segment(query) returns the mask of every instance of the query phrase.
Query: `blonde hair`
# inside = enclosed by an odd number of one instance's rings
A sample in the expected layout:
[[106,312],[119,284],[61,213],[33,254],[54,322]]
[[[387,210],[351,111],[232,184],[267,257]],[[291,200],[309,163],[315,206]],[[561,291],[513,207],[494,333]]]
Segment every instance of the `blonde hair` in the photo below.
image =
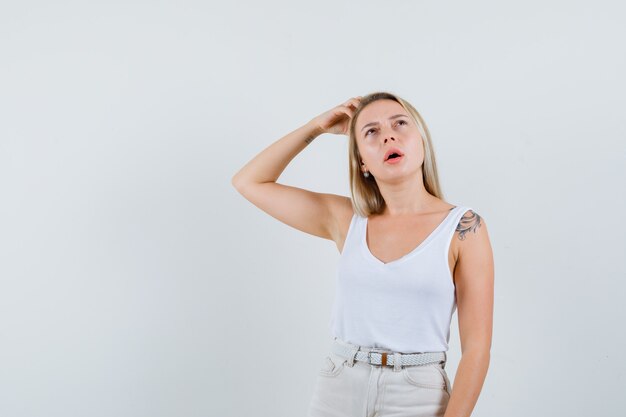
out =
[[362,159],[357,146],[355,127],[358,116],[365,107],[375,101],[386,99],[395,101],[401,105],[414,120],[423,139],[424,151],[424,160],[422,168],[423,183],[427,192],[436,197],[443,199],[443,195],[439,183],[434,150],[428,129],[423,119],[419,113],[411,104],[394,94],[387,92],[374,92],[361,98],[359,105],[352,118],[349,129],[349,178],[354,212],[361,216],[366,217],[372,214],[378,214],[382,212],[386,204],[380,192],[375,179],[371,174],[368,178],[364,177],[360,167]]

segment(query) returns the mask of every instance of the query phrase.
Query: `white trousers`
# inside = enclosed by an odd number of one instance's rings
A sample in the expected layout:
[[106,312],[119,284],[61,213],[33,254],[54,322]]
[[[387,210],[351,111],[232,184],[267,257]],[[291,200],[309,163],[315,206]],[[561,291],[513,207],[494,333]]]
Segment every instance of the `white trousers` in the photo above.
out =
[[[325,358],[318,372],[313,396],[306,417],[440,417],[444,415],[451,393],[450,381],[445,370],[445,363],[403,366],[395,371],[393,366],[372,365],[366,362],[350,360],[330,351]],[[354,345],[335,338],[334,342],[357,348],[366,352],[374,349],[367,347]],[[375,348],[378,353],[383,350]]]

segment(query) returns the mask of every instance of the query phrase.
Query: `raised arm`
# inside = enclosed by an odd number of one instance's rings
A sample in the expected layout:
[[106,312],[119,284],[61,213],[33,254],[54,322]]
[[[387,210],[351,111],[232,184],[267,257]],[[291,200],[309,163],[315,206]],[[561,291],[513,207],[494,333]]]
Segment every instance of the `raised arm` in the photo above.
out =
[[323,133],[347,134],[350,119],[360,99],[356,97],[318,116],[270,145],[257,155],[235,174],[231,181],[237,191],[256,206],[278,220],[301,231],[324,238],[337,241],[339,235],[338,218],[348,210],[352,210],[350,198],[343,196],[326,193],[319,193],[291,186],[280,184],[276,181],[292,159],[311,143],[318,136]]

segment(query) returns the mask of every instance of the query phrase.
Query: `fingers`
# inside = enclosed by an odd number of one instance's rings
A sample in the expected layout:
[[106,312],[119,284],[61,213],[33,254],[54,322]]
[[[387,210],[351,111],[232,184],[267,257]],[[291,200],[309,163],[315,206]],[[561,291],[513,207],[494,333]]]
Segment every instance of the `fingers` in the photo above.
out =
[[352,118],[357,107],[359,106],[362,96],[358,96],[353,98],[352,98],[342,104],[342,105],[338,106],[341,110],[343,112],[349,116],[349,118]]
[[343,102],[343,106],[357,108],[360,103],[361,98],[362,100],[362,96],[358,96],[353,98],[352,98],[347,101],[344,104]]
[[338,116],[341,114],[343,114],[347,115],[350,120],[352,118],[354,114],[354,110],[349,107],[345,105],[338,105],[334,110],[334,114]]

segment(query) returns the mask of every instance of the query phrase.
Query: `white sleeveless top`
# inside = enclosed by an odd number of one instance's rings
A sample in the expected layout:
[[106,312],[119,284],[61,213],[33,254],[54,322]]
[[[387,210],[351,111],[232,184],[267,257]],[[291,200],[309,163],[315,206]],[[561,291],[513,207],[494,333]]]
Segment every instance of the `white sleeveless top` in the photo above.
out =
[[366,240],[367,218],[353,214],[338,265],[335,297],[329,326],[331,335],[357,345],[384,349],[403,353],[448,351],[451,318],[456,308],[455,289],[448,262],[449,247],[456,228],[462,216],[470,207],[458,206],[450,210],[447,216],[427,238],[410,252],[399,259],[384,264],[370,252]]

